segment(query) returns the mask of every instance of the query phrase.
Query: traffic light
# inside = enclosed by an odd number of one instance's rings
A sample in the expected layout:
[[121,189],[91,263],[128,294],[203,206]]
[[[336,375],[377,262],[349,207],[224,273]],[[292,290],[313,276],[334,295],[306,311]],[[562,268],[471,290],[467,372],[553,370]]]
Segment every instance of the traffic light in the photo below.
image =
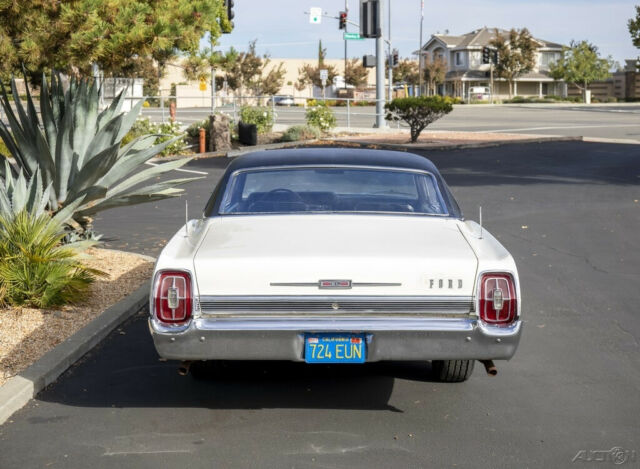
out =
[[377,38],[382,36],[382,32],[380,26],[380,16],[381,18],[380,4],[378,0],[360,0],[360,36],[364,38]]
[[491,61],[491,51],[489,47],[483,47],[482,52],[482,63],[485,64],[489,64]]
[[494,66],[495,65],[499,65],[500,61],[498,52],[497,50],[493,50],[492,58]]
[[363,59],[363,66],[366,68],[372,68],[376,66],[376,57],[373,55],[364,55],[362,61]]
[[232,21],[235,15],[233,10],[234,4],[234,0],[224,0],[224,6],[226,11],[227,17],[230,23],[231,27],[232,30],[234,26],[234,25],[233,21]]
[[339,14],[339,29],[346,29],[347,21],[347,12],[343,11],[342,10]]
[[398,65],[399,59],[399,53],[397,49],[394,49],[392,53],[392,66],[395,67]]

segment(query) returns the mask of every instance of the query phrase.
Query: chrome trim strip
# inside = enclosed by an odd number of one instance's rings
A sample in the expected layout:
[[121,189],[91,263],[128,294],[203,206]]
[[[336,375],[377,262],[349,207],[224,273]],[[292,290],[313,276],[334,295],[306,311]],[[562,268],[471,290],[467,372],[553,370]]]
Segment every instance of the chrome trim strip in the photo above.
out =
[[274,316],[279,315],[290,316],[294,314],[301,315],[337,315],[387,314],[391,313],[411,316],[422,314],[468,315],[474,311],[474,297],[466,296],[349,296],[344,295],[322,296],[292,296],[200,296],[199,301],[201,314],[208,316],[233,315],[243,316],[250,315],[261,315]]
[[402,286],[402,283],[386,282],[354,282],[353,281],[352,286],[366,287],[389,286]]
[[225,330],[296,331],[387,331],[392,330],[396,331],[409,330],[438,331],[472,331],[478,322],[468,318],[371,318],[355,319],[341,318],[320,318],[252,319],[222,319],[213,321],[205,319],[198,319],[194,321],[194,327],[200,331]]
[[276,286],[297,287],[318,287],[318,282],[272,282],[271,281],[270,286]]
[[[270,286],[297,287],[319,287],[319,282],[271,282]],[[403,285],[401,283],[389,282],[351,282],[351,287],[368,287],[399,286]],[[345,289],[349,287],[334,287],[337,289]],[[323,289],[329,289],[332,287],[323,287]]]

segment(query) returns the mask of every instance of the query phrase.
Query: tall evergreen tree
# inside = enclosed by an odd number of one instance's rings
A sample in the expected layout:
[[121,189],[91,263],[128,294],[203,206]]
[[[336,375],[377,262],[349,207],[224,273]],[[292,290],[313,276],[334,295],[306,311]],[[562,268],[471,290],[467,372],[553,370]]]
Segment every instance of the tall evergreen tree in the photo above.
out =
[[161,65],[177,54],[196,54],[199,49],[199,41],[209,31],[214,39],[230,26],[222,0],[31,0],[27,2],[0,2],[0,73],[6,76],[19,70],[22,64],[32,73],[54,68],[67,72],[89,73],[94,62],[109,75],[128,75],[137,68],[139,57],[148,57]]

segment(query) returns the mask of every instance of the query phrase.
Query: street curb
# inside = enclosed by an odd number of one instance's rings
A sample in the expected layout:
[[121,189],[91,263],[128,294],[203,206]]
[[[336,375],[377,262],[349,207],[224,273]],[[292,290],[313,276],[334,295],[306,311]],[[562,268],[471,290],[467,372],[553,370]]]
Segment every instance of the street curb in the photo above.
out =
[[605,138],[603,137],[583,137],[583,142],[594,143],[602,143],[621,144],[638,145],[640,144],[640,140],[628,139]]
[[72,365],[99,343],[120,324],[139,311],[148,302],[150,283],[148,279],[135,291],[117,303],[110,307],[84,327],[48,352],[21,373],[8,380],[0,389],[0,425],[10,418],[12,414],[24,406],[28,401],[36,396],[40,391],[53,382]]
[[[272,150],[286,148],[294,148],[331,146],[371,149],[384,149],[409,152],[413,150],[431,150],[438,151],[494,147],[503,145],[518,144],[587,141],[583,136],[534,136],[536,137],[510,140],[500,140],[470,143],[448,144],[419,144],[401,143],[397,144],[374,142],[356,142],[345,139],[336,138],[330,139],[319,139],[291,142],[284,142],[251,146],[226,152],[208,152],[189,157],[194,161],[207,158],[234,158],[249,153],[266,150]],[[155,163],[167,162],[185,158],[184,156],[169,156],[161,158],[154,158],[149,161]]]
[[324,140],[312,145],[321,145],[346,146],[354,148],[381,149],[410,152],[416,150],[432,150],[436,151],[481,148],[493,147],[514,144],[546,143],[551,142],[564,142],[583,141],[583,137],[579,136],[549,136],[547,137],[537,137],[509,140],[501,140],[482,142],[454,144],[443,144],[439,145],[427,144],[412,144],[408,143],[402,144],[396,144],[372,142],[355,142],[347,140]]

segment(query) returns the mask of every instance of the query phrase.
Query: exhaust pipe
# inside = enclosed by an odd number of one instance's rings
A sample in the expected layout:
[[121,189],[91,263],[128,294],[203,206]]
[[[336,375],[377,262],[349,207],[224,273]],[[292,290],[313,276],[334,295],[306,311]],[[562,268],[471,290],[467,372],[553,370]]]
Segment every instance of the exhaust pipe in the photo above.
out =
[[185,376],[189,374],[190,369],[192,362],[193,361],[182,361],[178,368],[178,374],[182,376]]
[[479,360],[484,366],[486,371],[488,375],[492,376],[496,376],[497,374],[497,368],[493,361],[491,360]]

